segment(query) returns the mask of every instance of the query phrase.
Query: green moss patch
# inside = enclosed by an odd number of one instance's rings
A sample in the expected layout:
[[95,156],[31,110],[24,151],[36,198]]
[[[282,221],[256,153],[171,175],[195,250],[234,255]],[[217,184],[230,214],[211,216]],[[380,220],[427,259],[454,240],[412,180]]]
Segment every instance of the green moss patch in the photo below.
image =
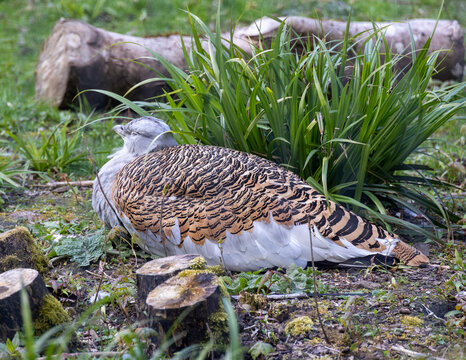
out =
[[313,321],[307,316],[302,316],[292,320],[286,325],[285,329],[285,333],[286,335],[290,335],[294,337],[303,336],[311,333],[313,325],[314,325]]
[[0,235],[0,272],[4,272],[18,267],[33,268],[37,270],[43,275],[46,271],[49,265],[47,259],[41,252],[30,232],[24,227],[19,226],[12,230],[6,232]]
[[60,302],[56,298],[49,294],[44,297],[39,313],[39,315],[34,322],[34,327],[36,335],[40,335],[44,333],[51,328],[60,324],[68,322],[71,322],[71,319],[67,312],[63,308]]

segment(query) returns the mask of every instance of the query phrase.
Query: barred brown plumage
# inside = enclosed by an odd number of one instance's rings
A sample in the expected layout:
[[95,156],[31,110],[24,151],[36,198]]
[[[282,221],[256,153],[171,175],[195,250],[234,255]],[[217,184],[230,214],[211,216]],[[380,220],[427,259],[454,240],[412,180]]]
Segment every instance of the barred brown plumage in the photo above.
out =
[[115,213],[109,210],[97,185],[94,185],[93,205],[102,220],[112,227],[120,223],[139,236],[142,247],[158,256],[194,252],[205,256],[210,263],[216,263],[222,256],[226,266],[234,270],[247,270],[276,266],[287,266],[293,263],[303,267],[310,260],[309,223],[314,237],[314,259],[339,262],[372,254],[379,254],[398,257],[410,265],[420,265],[429,261],[426,257],[385,230],[350,212],[340,205],[330,201],[293,173],[272,162],[257,156],[221,147],[176,144],[166,124],[156,118],[144,117],[114,129],[125,139],[125,147],[101,169],[100,175],[104,190],[114,207]]

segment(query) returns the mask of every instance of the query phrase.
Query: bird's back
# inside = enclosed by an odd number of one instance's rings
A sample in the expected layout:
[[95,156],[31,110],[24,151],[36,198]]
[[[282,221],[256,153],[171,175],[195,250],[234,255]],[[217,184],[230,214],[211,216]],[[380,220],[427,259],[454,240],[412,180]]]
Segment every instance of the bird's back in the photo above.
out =
[[[315,235],[314,244],[316,260],[328,260],[336,262],[373,253],[392,254],[398,248],[403,250],[405,262],[424,260],[419,252],[398,240],[390,233],[326,199],[318,192],[294,174],[269,161],[256,156],[220,147],[208,146],[185,145],[167,148],[141,156],[125,166],[117,176],[113,189],[113,198],[117,209],[124,220],[147,239],[153,234],[155,242],[167,241],[163,248],[170,253],[176,253],[185,248],[206,248],[223,247],[229,259],[232,251],[253,263],[257,252],[257,259],[269,256],[278,260],[271,266],[286,266],[287,261],[301,265],[310,259],[308,224]],[[241,259],[235,258],[234,263],[241,263]],[[163,237],[158,239],[161,227]]]

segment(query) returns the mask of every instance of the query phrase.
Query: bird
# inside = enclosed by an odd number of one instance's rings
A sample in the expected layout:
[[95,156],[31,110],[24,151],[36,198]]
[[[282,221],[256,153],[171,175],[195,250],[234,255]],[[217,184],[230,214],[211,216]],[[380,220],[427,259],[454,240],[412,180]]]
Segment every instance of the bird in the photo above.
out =
[[293,265],[305,267],[312,261],[336,264],[375,255],[399,259],[408,265],[423,266],[430,260],[423,254],[380,226],[374,224],[325,197],[297,175],[273,162],[255,155],[223,147],[206,145],[179,145],[166,122],[151,116],[144,116],[113,128],[123,139],[124,144],[99,171],[93,186],[92,205],[102,222],[109,228],[121,226],[136,238],[142,249],[154,255],[163,256],[186,254],[198,254],[203,256],[209,265],[221,265],[232,271],[251,271],[266,268],[287,268]]

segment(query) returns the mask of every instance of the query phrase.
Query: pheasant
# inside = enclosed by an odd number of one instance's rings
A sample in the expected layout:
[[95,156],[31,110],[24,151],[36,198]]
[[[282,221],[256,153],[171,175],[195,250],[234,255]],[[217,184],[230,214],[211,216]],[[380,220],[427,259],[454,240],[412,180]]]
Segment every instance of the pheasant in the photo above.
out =
[[104,224],[109,227],[122,226],[137,237],[140,247],[153,254],[164,256],[191,253],[203,255],[209,264],[221,263],[230,270],[246,271],[275,267],[287,267],[293,264],[303,267],[311,260],[310,236],[312,236],[313,260],[340,263],[373,255],[394,257],[402,260],[408,265],[419,266],[429,262],[427,257],[392,234],[327,199],[295,174],[268,160],[249,154],[216,146],[178,145],[166,124],[161,120],[147,116],[133,120],[125,125],[118,125],[113,128],[124,139],[124,146],[102,167],[94,184],[92,201],[93,207]]

